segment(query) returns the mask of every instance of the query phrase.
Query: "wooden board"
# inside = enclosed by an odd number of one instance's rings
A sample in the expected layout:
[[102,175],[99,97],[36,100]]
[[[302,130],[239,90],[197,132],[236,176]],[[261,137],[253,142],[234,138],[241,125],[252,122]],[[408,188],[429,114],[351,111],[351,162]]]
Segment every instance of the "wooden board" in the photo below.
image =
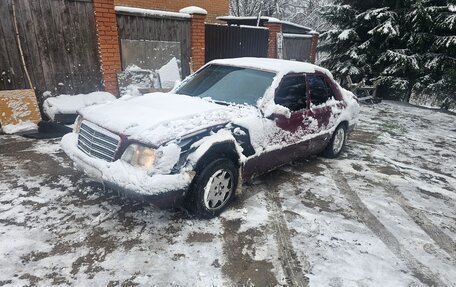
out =
[[[46,91],[50,91],[53,95],[66,94],[89,93],[103,88],[100,67],[97,50],[96,28],[92,2],[88,0],[39,0],[15,0],[15,8],[20,40],[24,54],[25,62],[38,98],[41,103],[44,99],[41,95]],[[14,90],[31,88],[26,79],[20,56],[14,28],[12,0],[0,0],[0,90]]]
[[2,127],[9,124],[18,124],[22,122],[31,121],[37,124],[41,119],[34,90],[30,89],[25,89],[23,90],[18,90],[0,91],[0,122]]

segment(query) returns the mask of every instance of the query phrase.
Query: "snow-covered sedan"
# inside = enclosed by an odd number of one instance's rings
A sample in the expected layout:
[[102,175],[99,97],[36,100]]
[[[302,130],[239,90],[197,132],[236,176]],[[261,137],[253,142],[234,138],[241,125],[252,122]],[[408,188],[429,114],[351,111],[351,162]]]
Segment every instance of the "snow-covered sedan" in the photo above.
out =
[[320,153],[333,159],[339,155],[344,145],[348,134],[356,125],[359,107],[354,95],[342,88],[334,81],[330,72],[313,64],[273,59],[239,58],[212,61],[188,78],[170,93],[153,93],[127,99],[121,98],[110,103],[89,107],[81,110],[75,124],[74,132],[62,137],[62,148],[75,164],[93,178],[128,195],[146,199],[163,206],[183,204],[199,216],[210,217],[217,215],[227,206],[241,183],[297,159]]

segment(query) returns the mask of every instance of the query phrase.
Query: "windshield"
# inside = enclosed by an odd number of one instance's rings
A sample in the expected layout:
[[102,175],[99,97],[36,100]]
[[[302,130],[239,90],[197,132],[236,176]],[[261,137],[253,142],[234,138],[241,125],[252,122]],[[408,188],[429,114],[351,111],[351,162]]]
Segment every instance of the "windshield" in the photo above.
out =
[[275,75],[274,73],[245,68],[219,65],[210,65],[197,73],[187,82],[177,89],[176,93],[185,95],[201,97],[201,98],[210,97],[216,102],[256,105],[258,99],[262,97],[271,84]]

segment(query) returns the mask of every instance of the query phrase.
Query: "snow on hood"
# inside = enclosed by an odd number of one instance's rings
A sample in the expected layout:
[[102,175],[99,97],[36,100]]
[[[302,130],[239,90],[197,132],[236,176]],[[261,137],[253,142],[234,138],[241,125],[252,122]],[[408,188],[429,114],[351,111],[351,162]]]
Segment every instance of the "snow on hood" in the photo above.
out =
[[126,100],[121,99],[107,104],[89,107],[80,111],[83,118],[115,133],[127,135],[130,139],[137,140],[148,145],[158,146],[169,140],[212,126],[226,123],[235,118],[241,117],[252,112],[256,108],[243,106],[225,106],[213,103],[208,100],[199,98],[182,95],[165,93],[154,93],[136,97],[130,98]]
[[50,97],[45,100],[43,105],[43,109],[47,116],[52,120],[54,120],[57,114],[76,114],[78,110],[82,109],[89,106],[106,103],[115,100],[116,98],[115,96],[107,92],[93,92],[88,94],[68,95],[62,95],[54,97]]

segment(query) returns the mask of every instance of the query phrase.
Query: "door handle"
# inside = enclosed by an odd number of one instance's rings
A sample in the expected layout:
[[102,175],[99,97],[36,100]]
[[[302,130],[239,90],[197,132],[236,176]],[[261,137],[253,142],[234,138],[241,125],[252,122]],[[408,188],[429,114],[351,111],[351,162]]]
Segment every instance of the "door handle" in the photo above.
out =
[[308,125],[312,123],[314,119],[312,118],[306,118],[303,120],[303,124],[304,124]]

